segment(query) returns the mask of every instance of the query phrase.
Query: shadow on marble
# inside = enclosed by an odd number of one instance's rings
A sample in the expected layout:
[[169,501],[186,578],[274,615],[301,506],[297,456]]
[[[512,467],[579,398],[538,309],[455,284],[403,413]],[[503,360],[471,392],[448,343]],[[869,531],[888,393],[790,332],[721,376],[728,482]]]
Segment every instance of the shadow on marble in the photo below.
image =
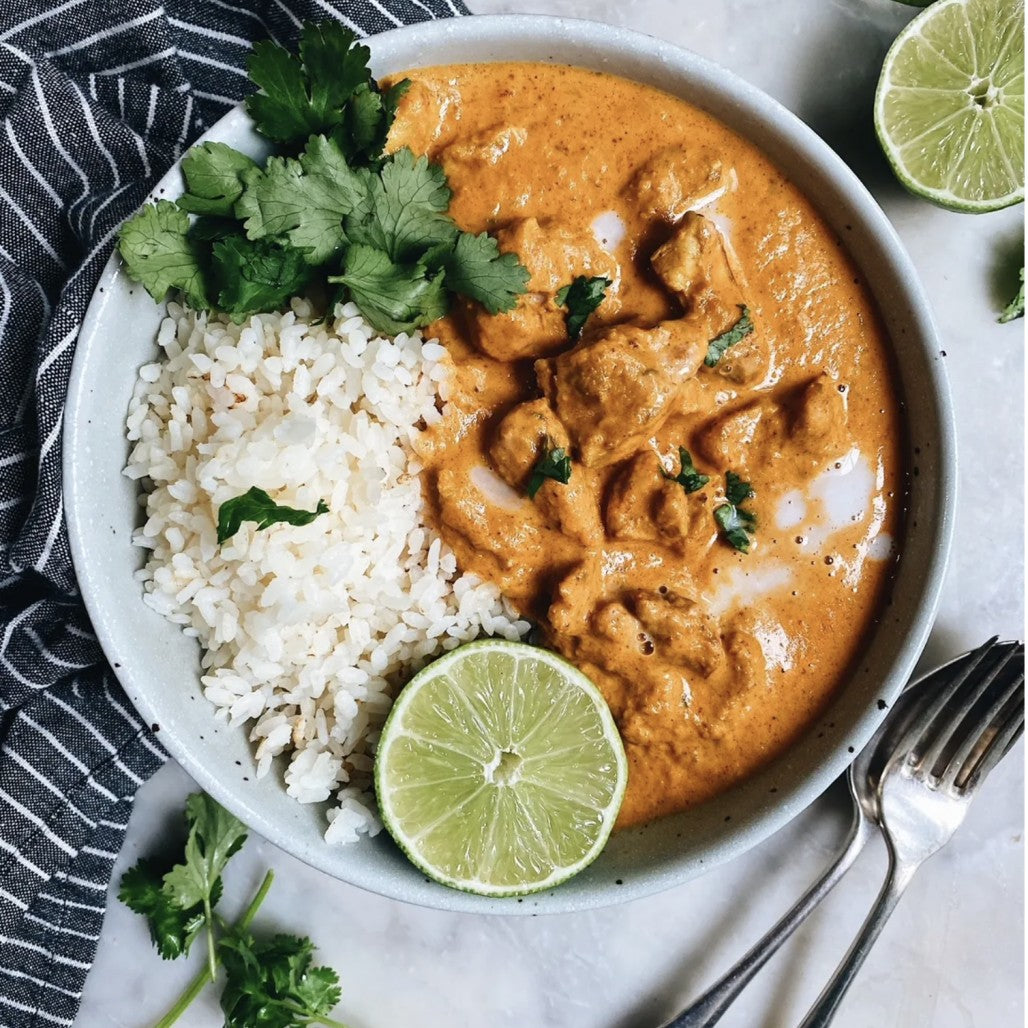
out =
[[[767,890],[769,875],[775,875],[774,861],[790,851],[776,846],[769,840],[764,849],[773,866],[755,861],[726,897],[722,909],[712,920],[709,932],[694,943],[672,971],[664,974],[643,1003],[611,1024],[611,1028],[653,1028],[681,1011],[724,973],[760,936],[755,934],[740,945],[738,935],[749,913],[745,897]],[[824,908],[819,908],[760,973],[777,983],[769,998],[766,1019],[748,1028],[791,1028],[788,1018],[795,1009],[797,988],[803,984],[809,956],[818,939],[834,934],[831,925],[824,921]],[[839,779],[800,818],[814,818],[831,824],[830,841],[823,851],[823,868],[827,866],[844,840],[851,814],[851,803],[846,783]],[[789,907],[785,902],[780,908],[770,912],[763,930],[770,927]],[[779,834],[804,831],[798,819],[785,826]],[[799,899],[804,884],[794,898]]]

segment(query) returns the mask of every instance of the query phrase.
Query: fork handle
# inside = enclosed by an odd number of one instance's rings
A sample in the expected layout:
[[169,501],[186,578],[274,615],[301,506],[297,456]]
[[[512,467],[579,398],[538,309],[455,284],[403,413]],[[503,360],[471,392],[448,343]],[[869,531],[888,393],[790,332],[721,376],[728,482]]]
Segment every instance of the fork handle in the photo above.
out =
[[885,924],[920,864],[906,864],[898,865],[890,849],[888,875],[873,907],[863,924],[858,935],[832,977],[798,1028],[828,1028],[844,996]]
[[818,881],[813,884],[799,900],[730,970],[701,997],[687,1009],[665,1024],[663,1028],[708,1028],[718,1022],[738,995],[764,965],[841,879],[852,865],[874,832],[874,828],[857,809],[843,850]]

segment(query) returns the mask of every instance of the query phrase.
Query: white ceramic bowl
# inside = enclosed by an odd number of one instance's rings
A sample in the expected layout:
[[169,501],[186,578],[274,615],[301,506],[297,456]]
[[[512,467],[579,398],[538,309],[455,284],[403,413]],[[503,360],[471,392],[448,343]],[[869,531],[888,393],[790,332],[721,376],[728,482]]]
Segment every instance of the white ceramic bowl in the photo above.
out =
[[[89,309],[77,347],[64,430],[64,481],[72,551],[84,599],[105,652],[134,705],[159,730],[159,739],[203,788],[264,837],[337,878],[390,897],[444,909],[497,913],[558,912],[610,904],[679,884],[759,843],[805,807],[845,769],[853,751],[868,740],[915,665],[933,620],[950,537],[955,496],[955,456],[948,388],[929,309],[909,259],[880,208],[841,159],[793,114],[722,67],[647,36],[590,22],[531,16],[495,16],[437,22],[390,31],[369,40],[375,75],[434,64],[504,60],[557,61],[609,72],[655,86],[706,110],[759,146],[809,196],[848,248],[877,300],[893,343],[907,414],[907,459],[920,472],[911,482],[906,540],[890,604],[852,674],[825,715],[782,759],[706,806],[616,835],[591,868],[553,892],[519,901],[476,898],[431,883],[401,856],[385,834],[339,849],[323,843],[324,811],[287,798],[279,772],[254,782],[252,754],[243,729],[217,725],[199,688],[198,645],[143,604],[132,575],[144,557],[131,543],[132,529],[140,520],[136,485],[120,475],[127,453],[123,424],[137,367],[156,358],[155,333],[162,313],[142,289],[129,283],[112,258]],[[220,140],[256,155],[265,149],[239,108],[220,121],[204,138]],[[174,168],[156,187],[155,196],[176,197],[183,189],[180,173]]]

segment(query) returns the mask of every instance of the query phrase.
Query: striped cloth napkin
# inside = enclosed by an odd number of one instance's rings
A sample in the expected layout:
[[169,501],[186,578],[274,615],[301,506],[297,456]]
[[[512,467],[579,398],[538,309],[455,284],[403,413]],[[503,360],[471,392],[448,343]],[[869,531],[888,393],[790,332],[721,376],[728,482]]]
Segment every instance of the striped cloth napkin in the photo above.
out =
[[121,222],[141,204],[152,184],[198,135],[241,100],[249,85],[245,68],[251,41],[267,38],[294,47],[302,21],[337,17],[363,36],[418,21],[467,13],[458,0],[23,0],[0,0],[0,616],[0,1027],[72,1025],[101,931],[113,862],[122,844],[136,790],[167,757],[134,712],[100,652],[78,594],[64,521],[61,485],[61,431],[65,397],[78,329]]

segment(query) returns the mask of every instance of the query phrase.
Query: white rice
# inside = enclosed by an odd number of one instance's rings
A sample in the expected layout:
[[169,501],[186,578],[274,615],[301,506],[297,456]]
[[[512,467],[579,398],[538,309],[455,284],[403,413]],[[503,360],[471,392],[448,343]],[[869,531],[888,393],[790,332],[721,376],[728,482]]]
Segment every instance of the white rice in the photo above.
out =
[[[126,423],[133,446],[125,474],[142,481],[147,519],[134,541],[152,552],[139,576],[147,604],[200,640],[203,690],[221,720],[249,724],[258,778],[269,773],[275,757],[284,756],[286,792],[302,803],[332,801],[325,838],[337,844],[379,831],[371,789],[372,753],[395,690],[434,656],[485,633],[517,639],[527,631],[493,586],[457,572],[454,555],[425,523],[414,446],[421,426],[439,421],[450,365],[445,349],[417,334],[379,338],[352,304],[336,308],[334,323],[316,323],[309,303],[294,299],[291,313],[260,315],[239,326],[171,304],[157,337],[167,359],[141,368]],[[221,547],[216,538],[217,509],[254,485],[265,490],[279,503],[312,511],[324,499],[330,510],[307,526],[275,525],[259,532],[251,521]]]

